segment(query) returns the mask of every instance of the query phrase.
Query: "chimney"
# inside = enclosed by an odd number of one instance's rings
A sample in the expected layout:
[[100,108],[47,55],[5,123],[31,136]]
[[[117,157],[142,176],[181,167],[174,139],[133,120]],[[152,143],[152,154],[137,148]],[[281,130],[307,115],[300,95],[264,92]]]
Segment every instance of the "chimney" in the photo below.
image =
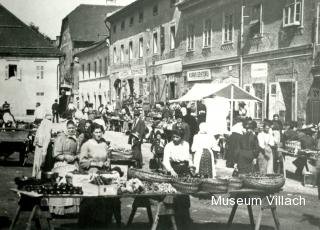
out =
[[110,5],[114,5],[112,6],[117,5],[116,0],[106,0],[106,4],[107,6]]

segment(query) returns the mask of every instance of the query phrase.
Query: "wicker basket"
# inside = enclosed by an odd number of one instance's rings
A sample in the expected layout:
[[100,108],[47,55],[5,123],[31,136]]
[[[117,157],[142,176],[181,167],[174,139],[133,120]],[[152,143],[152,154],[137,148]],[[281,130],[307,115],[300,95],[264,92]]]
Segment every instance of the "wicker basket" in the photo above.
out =
[[214,179],[203,179],[200,188],[200,190],[205,192],[214,193],[227,193],[228,189],[228,187],[229,181],[226,179],[216,178],[212,178]]
[[128,179],[131,178],[137,178],[143,181],[146,181],[158,183],[170,183],[172,179],[172,177],[167,175],[154,173],[132,168],[131,167],[128,171]]
[[201,183],[200,179],[198,182],[184,182],[178,179],[174,179],[176,180],[172,180],[171,184],[176,190],[182,193],[185,193],[190,194],[198,192],[200,188]]
[[248,174],[243,177],[243,181],[245,186],[249,188],[265,190],[272,191],[278,190],[282,187],[283,187],[285,183],[285,177],[284,179],[283,175],[277,174],[257,175],[252,175]]
[[233,191],[241,189],[243,186],[243,179],[242,179],[238,177],[233,177],[229,179],[228,190],[229,191]]

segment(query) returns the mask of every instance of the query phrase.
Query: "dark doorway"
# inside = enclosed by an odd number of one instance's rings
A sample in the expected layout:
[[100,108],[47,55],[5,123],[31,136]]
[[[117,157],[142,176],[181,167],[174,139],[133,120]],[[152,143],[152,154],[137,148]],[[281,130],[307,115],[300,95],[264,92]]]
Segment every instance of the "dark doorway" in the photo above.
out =
[[170,93],[170,99],[175,99],[175,93],[176,95],[175,88],[175,82],[170,82],[170,87],[169,85]]
[[285,113],[284,118],[285,116],[285,121],[293,121],[295,118],[295,96],[296,92],[295,86],[295,82],[279,82],[281,91],[283,96],[283,101],[285,105]]

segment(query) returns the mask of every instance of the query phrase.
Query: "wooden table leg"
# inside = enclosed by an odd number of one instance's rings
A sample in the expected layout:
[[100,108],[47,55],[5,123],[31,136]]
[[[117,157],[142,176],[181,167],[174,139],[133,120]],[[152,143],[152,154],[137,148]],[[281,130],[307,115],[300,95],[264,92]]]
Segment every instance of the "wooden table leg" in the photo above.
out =
[[277,214],[276,207],[272,207],[271,210],[275,224],[276,228],[276,230],[280,230],[280,222]]
[[251,205],[247,205],[248,212],[251,226],[254,230],[254,225],[255,227],[254,223],[254,219],[253,215],[252,206]]
[[150,225],[152,226],[153,222],[153,219],[152,212],[150,204],[148,207],[147,205],[147,212],[149,220]]
[[238,205],[236,202],[233,207],[230,215],[229,218],[227,225],[227,228],[230,228],[234,217],[237,209]]
[[175,217],[173,216],[170,217],[172,223],[173,229],[176,230],[177,230],[177,225],[175,219]]
[[28,219],[27,223],[26,230],[31,230],[32,221],[34,217],[37,210],[37,205],[35,205],[32,210]]
[[159,216],[161,208],[161,207],[163,204],[162,200],[161,202],[158,203],[157,210],[155,215],[153,224],[151,230],[156,230],[158,225],[159,220]]
[[10,226],[9,230],[13,230],[15,225],[17,222],[19,218],[21,211],[21,207],[19,204],[19,208],[18,206],[16,213],[12,222]]
[[262,217],[263,208],[261,206],[260,208],[257,220],[255,227],[255,230],[259,230],[260,228]]
[[127,226],[130,226],[131,225],[135,214],[137,210],[137,207],[134,206],[131,212],[129,219],[127,223]]

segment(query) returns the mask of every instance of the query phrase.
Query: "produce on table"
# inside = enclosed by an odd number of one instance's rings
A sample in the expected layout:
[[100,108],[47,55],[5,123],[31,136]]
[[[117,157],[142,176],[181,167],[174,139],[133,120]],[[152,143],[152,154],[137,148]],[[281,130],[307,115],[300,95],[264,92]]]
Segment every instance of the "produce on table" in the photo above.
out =
[[168,183],[156,183],[144,182],[145,188],[145,192],[148,193],[155,193],[168,194],[177,193],[176,189],[170,184]]
[[120,184],[120,186],[118,190],[118,194],[129,193],[141,193],[145,191],[145,189],[144,185],[139,179],[135,178],[136,179],[131,179],[127,181],[124,183]]

